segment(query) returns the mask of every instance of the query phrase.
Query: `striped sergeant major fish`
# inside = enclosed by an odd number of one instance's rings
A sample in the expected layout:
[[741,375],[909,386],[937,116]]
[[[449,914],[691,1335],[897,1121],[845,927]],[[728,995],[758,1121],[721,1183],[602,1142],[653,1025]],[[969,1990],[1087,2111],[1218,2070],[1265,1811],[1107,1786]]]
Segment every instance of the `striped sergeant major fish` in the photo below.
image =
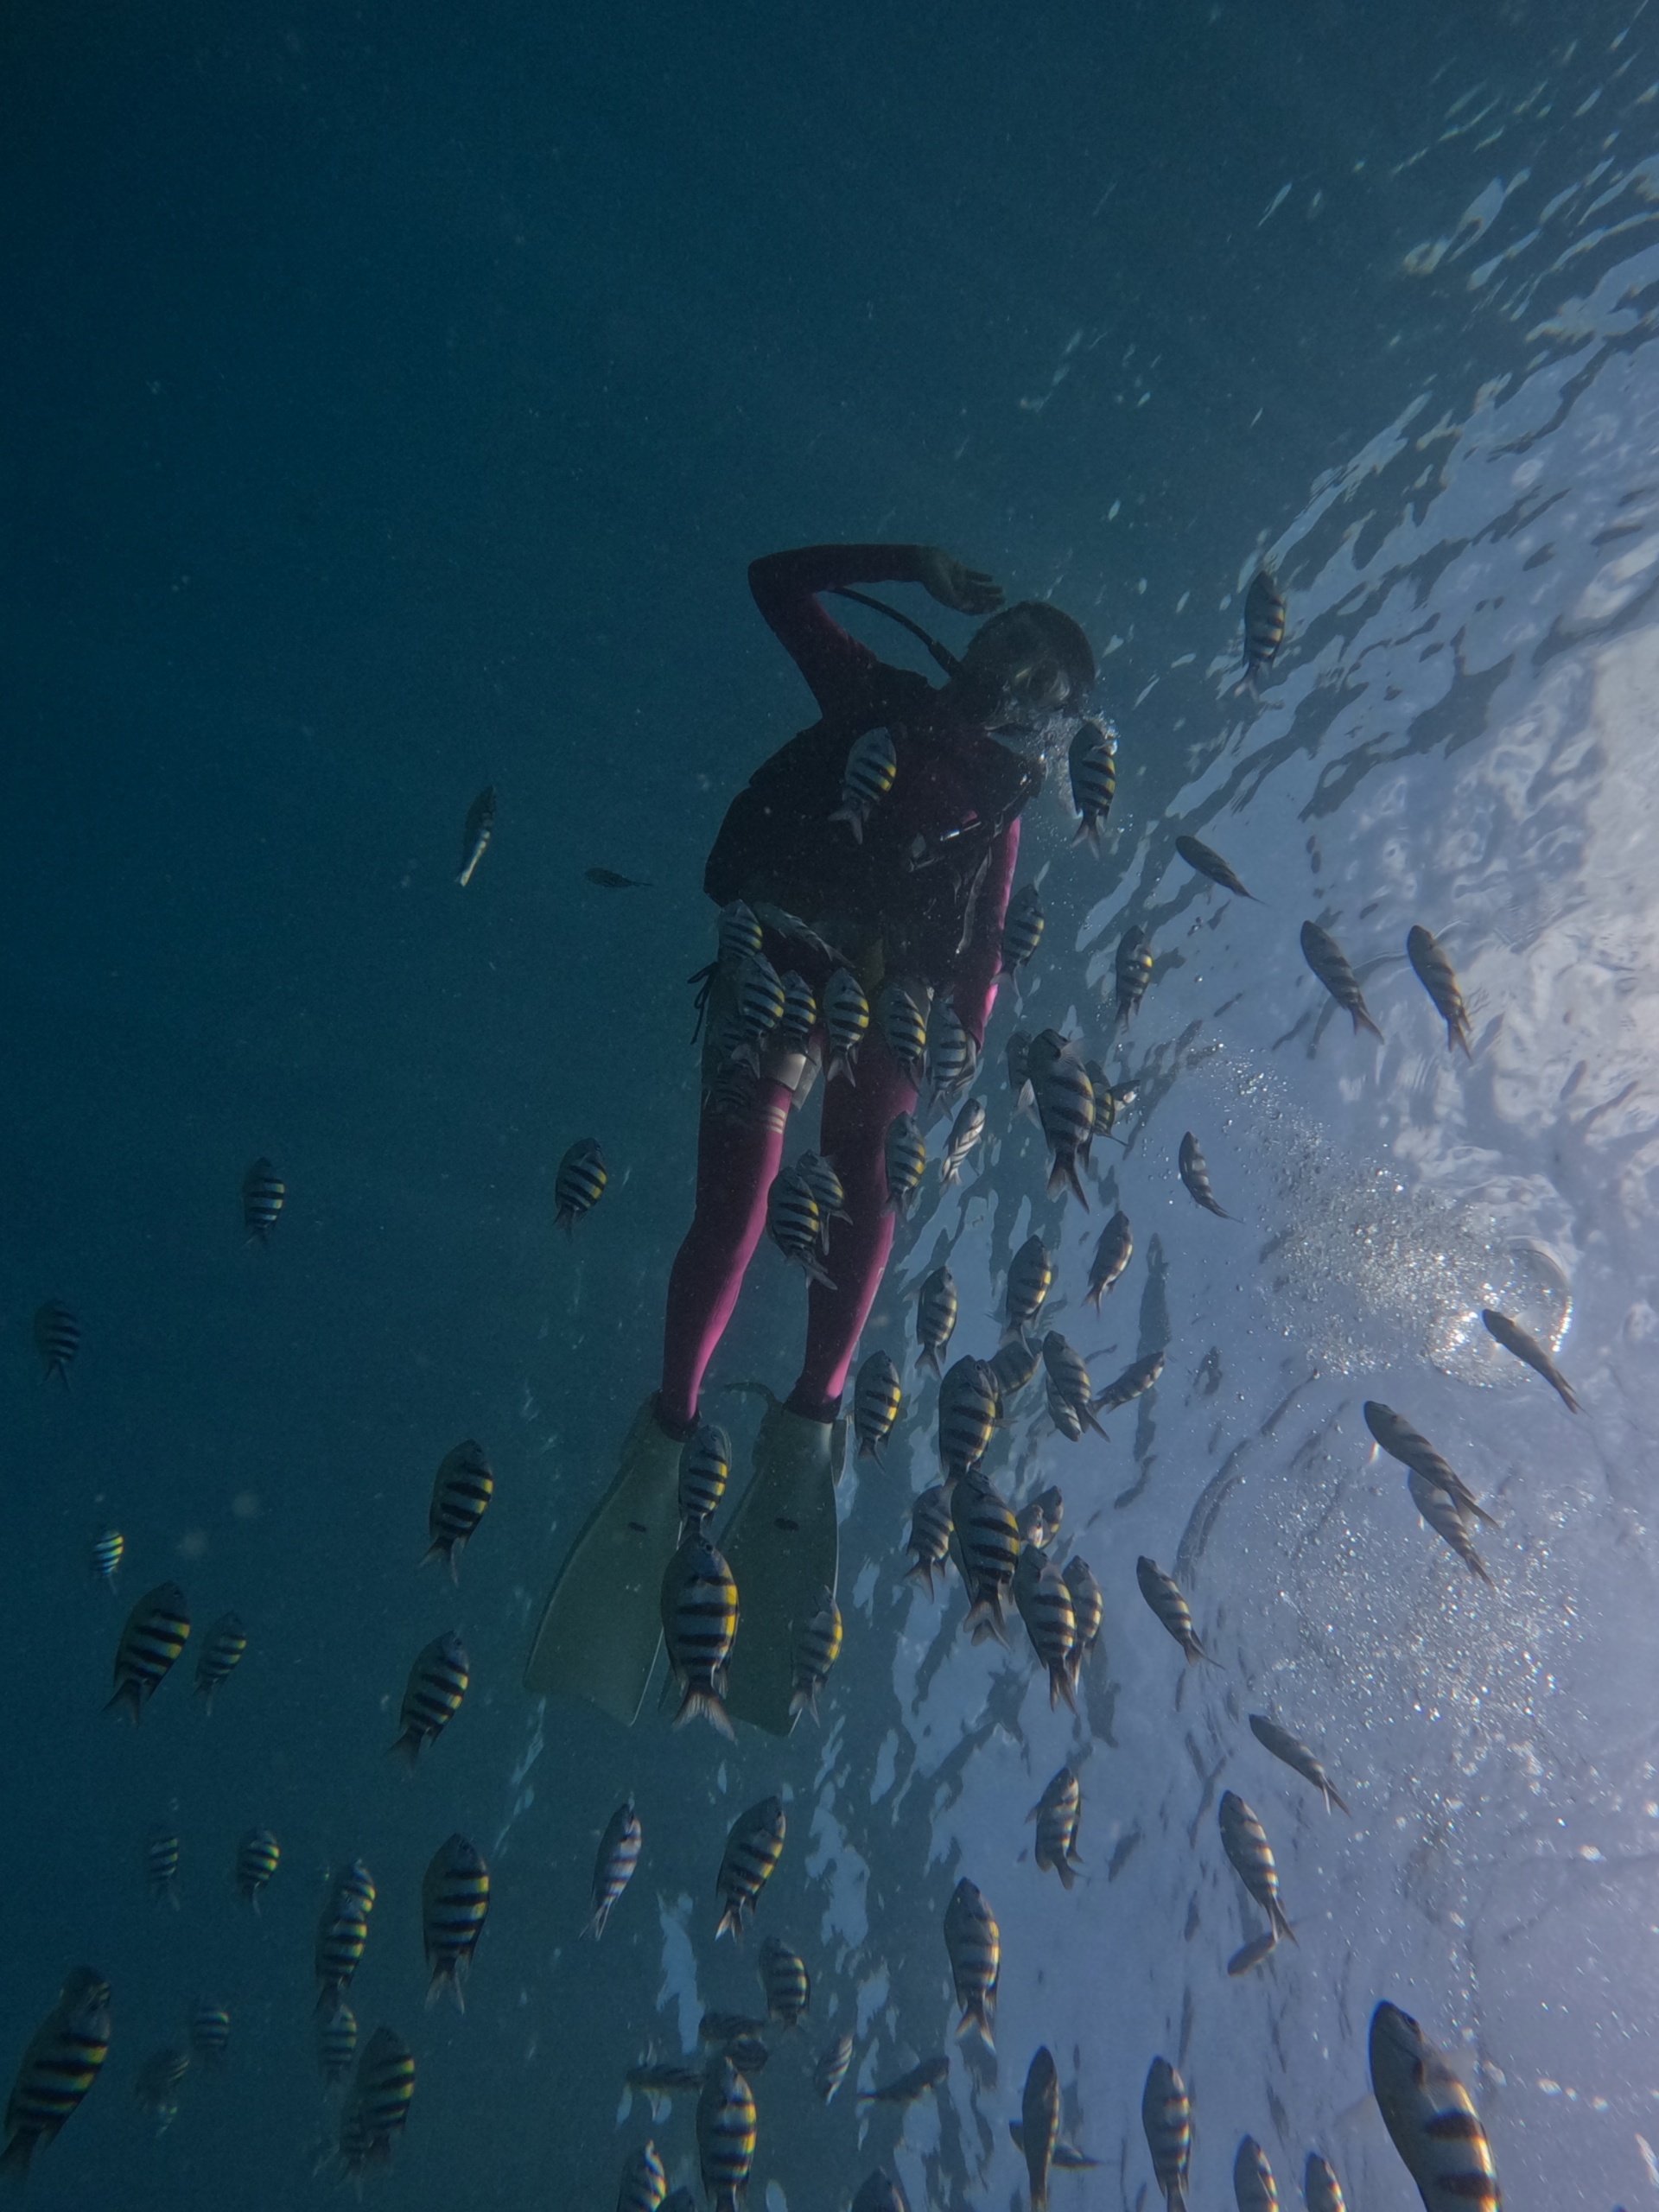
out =
[[1287,618],[1287,602],[1270,569],[1265,565],[1257,571],[1246,592],[1243,612],[1243,668],[1240,681],[1248,683],[1253,693],[1259,690],[1261,681],[1269,671],[1284,640]]
[[1210,1658],[1196,1632],[1190,1607],[1175,1579],[1159,1567],[1150,1558],[1141,1555],[1136,1561],[1137,1583],[1144,1599],[1173,1639],[1179,1644],[1189,1664]]
[[429,1510],[429,1547],[420,1564],[440,1560],[447,1563],[452,1582],[458,1580],[459,1556],[477,1529],[494,1492],[493,1473],[482,1447],[474,1440],[465,1440],[445,1454],[436,1471]]
[[598,1140],[590,1136],[576,1139],[563,1154],[556,1173],[554,1227],[573,1236],[575,1223],[593,1209],[603,1194],[608,1180],[608,1173]]
[[1337,2175],[1329,2162],[1319,2154],[1309,2153],[1304,2171],[1303,2191],[1306,2212],[1345,2212],[1344,2200]]
[[1467,1058],[1471,1057],[1471,1028],[1466,1007],[1453,966],[1433,934],[1421,925],[1414,925],[1408,933],[1406,948],[1409,963],[1445,1023],[1448,1052],[1460,1047]]
[[457,1833],[451,1835],[435,1854],[425,1872],[422,1891],[423,1943],[430,1975],[426,2003],[430,2006],[446,1988],[453,1995],[458,2009],[464,2011],[464,1983],[477,1950],[490,1904],[490,1876],[483,1856],[467,1839]]
[[608,1821],[599,1844],[592,1881],[587,1929],[597,1940],[602,1936],[611,1914],[633,1876],[643,1848],[643,1826],[631,1797],[615,1809]]
[[779,1862],[787,1832],[786,1815],[781,1799],[774,1795],[756,1803],[737,1817],[728,1834],[716,1879],[716,1890],[723,1906],[716,1929],[716,1938],[728,1933],[741,1940],[747,1916],[752,1919],[761,1891]]
[[1248,1721],[1254,1736],[1269,1752],[1311,1783],[1321,1794],[1327,1809],[1334,1808],[1348,1815],[1349,1809],[1335,1789],[1322,1764],[1308,1745],[1265,1715],[1250,1714]]
[[1181,835],[1175,840],[1175,849],[1179,856],[1197,873],[1230,893],[1250,900],[1254,898],[1230,866],[1219,853],[1190,835]]
[[1199,1206],[1224,1220],[1233,1218],[1220,1205],[1215,1197],[1205,1158],[1194,1135],[1189,1131],[1183,1135],[1179,1151],[1178,1165],[1180,1179],[1189,1194]]
[[652,2139],[648,2139],[625,2166],[619,2188],[616,2212],[657,2212],[667,2193],[667,2174]]
[[887,1353],[879,1349],[871,1352],[860,1365],[854,1386],[854,1427],[858,1443],[857,1458],[874,1458],[880,1465],[881,1447],[890,1436],[902,1405],[903,1386],[898,1368]]
[[818,1696],[840,1654],[843,1638],[843,1622],[834,1592],[821,1585],[816,1610],[805,1619],[797,1624],[791,1648],[791,1686],[790,1710],[792,1716],[809,1711],[815,1721],[818,1719]]
[[77,1355],[81,1339],[80,1324],[72,1310],[60,1300],[48,1300],[38,1309],[33,1319],[35,1345],[42,1361],[45,1378],[48,1382],[54,1377],[67,1389],[69,1367]]
[[207,1632],[196,1669],[195,1687],[208,1712],[212,1712],[215,1694],[245,1657],[249,1638],[240,1618],[232,1611],[222,1615]]
[[662,1583],[660,1607],[664,1635],[673,1680],[683,1694],[673,1725],[678,1727],[700,1716],[730,1740],[734,1732],[724,1705],[726,1672],[739,1624],[739,1595],[735,1580],[723,1555],[701,1535],[689,1534],[670,1559]]
[[887,728],[875,728],[861,734],[849,750],[844,767],[839,804],[828,818],[831,824],[845,824],[855,842],[862,844],[865,827],[873,810],[890,794],[898,776],[899,760],[893,734]]
[[1153,2060],[1144,2087],[1141,2110],[1142,2124],[1156,2179],[1166,2200],[1166,2212],[1185,2212],[1185,2194],[1192,2145],[1192,2113],[1189,2095],[1180,2073],[1160,2055]]
[[23,2053],[4,2115],[5,2148],[0,2158],[0,2171],[20,2183],[26,2177],[35,2151],[52,2142],[79,2106],[98,2077],[107,2056],[111,2030],[109,1984],[95,1969],[74,1969],[64,1982],[57,2004],[43,2021]]
[[389,1750],[401,1756],[412,1771],[424,1746],[435,1741],[459,1711],[470,1681],[470,1662],[459,1634],[450,1630],[431,1641],[417,1654],[408,1676],[400,1713],[400,1732]]
[[1050,2172],[1059,2133],[1060,2090],[1057,2067],[1049,2049],[1042,2045],[1032,2058],[1021,2096],[1021,2147],[1027,2171],[1031,2212],[1046,2212]]
[[749,2082],[729,2057],[722,2057],[711,2068],[698,2098],[695,2124],[702,2187],[715,2212],[741,2212],[756,2144],[756,2104]]
[[1386,1999],[1376,2007],[1370,2027],[1369,2052],[1372,2087],[1390,2139],[1418,2190],[1427,2212],[1497,2212],[1502,2195],[1486,2135],[1467,2089],[1415,2019]]
[[245,1173],[241,1191],[244,1227],[248,1242],[266,1244],[287,1200],[286,1185],[270,1160],[263,1157],[253,1161]]
[[119,1640],[113,1669],[115,1688],[105,1709],[124,1712],[137,1726],[143,1707],[177,1660],[189,1636],[191,1624],[185,1595],[177,1585],[168,1582],[156,1586],[139,1599],[130,1612]]
[[1580,1410],[1578,1397],[1545,1348],[1516,1322],[1497,1308],[1482,1308],[1481,1318],[1484,1327],[1496,1342],[1540,1376],[1554,1389],[1570,1412],[1576,1414]]
[[1090,717],[1083,720],[1067,750],[1071,799],[1080,823],[1072,842],[1086,842],[1097,854],[1115,798],[1116,785],[1116,740],[1106,726]]
[[1382,1402],[1365,1401],[1361,1412],[1375,1443],[1382,1451],[1453,1500],[1462,1513],[1495,1529],[1498,1525],[1491,1515],[1482,1507],[1472,1491],[1421,1433]]
[[852,2060],[854,2047],[852,2036],[843,2033],[833,2037],[820,2053],[814,2067],[813,2082],[815,2089],[820,2099],[826,2105],[832,2101],[845,2078]]
[[1355,1034],[1363,1028],[1381,1040],[1383,1034],[1367,1007],[1361,986],[1341,946],[1328,931],[1309,919],[1301,925],[1300,944],[1306,963],[1340,1007],[1350,1013]]
[[944,1916],[944,1940],[961,2017],[957,2032],[959,2037],[974,2027],[988,2050],[994,2050],[995,2007],[1000,1975],[1001,1941],[998,1923],[985,1895],[969,1878],[962,1878],[952,1894]]
[[1239,2212],[1279,2212],[1279,2196],[1275,2179],[1264,2150],[1254,2138],[1247,2135],[1241,2139],[1236,2154],[1233,2176],[1235,2197]]
[[1224,1852],[1249,1895],[1268,1916],[1274,1939],[1296,1937],[1281,1902],[1276,1864],[1262,1824],[1252,1808],[1235,1792],[1229,1790],[1223,1794],[1218,1808],[1218,1824]]

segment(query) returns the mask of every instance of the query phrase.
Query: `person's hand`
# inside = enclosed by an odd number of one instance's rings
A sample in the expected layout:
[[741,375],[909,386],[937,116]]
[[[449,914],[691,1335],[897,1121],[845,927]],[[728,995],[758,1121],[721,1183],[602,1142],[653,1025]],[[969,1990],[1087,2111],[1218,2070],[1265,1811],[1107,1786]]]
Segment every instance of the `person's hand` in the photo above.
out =
[[923,548],[919,581],[932,598],[952,610],[966,614],[979,615],[992,613],[1003,604],[1004,592],[988,573],[972,569],[938,547]]

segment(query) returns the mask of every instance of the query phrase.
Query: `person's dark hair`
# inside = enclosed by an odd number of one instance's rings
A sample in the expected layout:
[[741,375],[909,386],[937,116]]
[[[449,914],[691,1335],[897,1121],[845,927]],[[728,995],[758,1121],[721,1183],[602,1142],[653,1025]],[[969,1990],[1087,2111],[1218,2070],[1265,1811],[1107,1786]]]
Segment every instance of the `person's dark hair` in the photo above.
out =
[[1034,642],[1044,657],[1051,658],[1069,684],[1071,702],[1075,702],[1095,683],[1096,671],[1094,654],[1085,632],[1073,619],[1046,601],[1017,602],[993,616],[975,632],[964,658],[969,664],[1002,658],[1004,647],[1014,648],[1016,640],[1023,639],[1022,651]]

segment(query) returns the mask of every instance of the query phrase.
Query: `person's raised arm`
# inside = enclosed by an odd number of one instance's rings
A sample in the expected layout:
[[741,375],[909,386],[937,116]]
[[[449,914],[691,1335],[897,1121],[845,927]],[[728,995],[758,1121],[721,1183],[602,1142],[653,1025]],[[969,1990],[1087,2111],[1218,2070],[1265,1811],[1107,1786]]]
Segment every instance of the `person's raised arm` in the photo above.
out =
[[751,590],[761,614],[799,667],[823,712],[861,687],[878,663],[876,656],[831,619],[817,595],[834,588],[881,583],[918,583],[942,604],[970,614],[993,612],[1003,596],[988,575],[965,567],[937,547],[907,544],[818,545],[763,556],[750,564]]

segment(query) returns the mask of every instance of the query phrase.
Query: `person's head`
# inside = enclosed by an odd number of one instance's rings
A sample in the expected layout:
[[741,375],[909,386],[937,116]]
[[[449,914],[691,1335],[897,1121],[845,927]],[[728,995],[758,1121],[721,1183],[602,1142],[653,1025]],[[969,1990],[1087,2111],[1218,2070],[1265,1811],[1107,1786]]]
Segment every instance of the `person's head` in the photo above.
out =
[[974,633],[960,661],[960,681],[983,702],[991,718],[1001,714],[1014,721],[1078,712],[1096,676],[1094,656],[1087,637],[1077,621],[1046,602],[1027,601],[1009,607],[989,619]]

